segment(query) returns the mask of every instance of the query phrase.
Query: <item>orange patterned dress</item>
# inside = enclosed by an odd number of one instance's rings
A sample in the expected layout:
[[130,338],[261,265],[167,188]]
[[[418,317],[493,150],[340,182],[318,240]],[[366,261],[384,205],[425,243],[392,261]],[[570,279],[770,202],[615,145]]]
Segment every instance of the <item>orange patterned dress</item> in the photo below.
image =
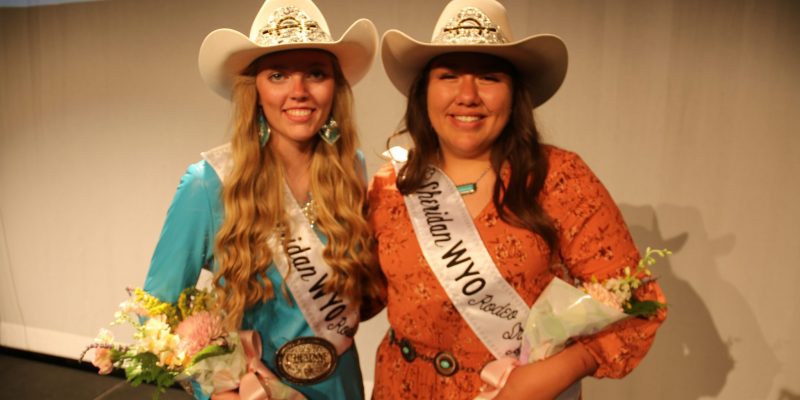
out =
[[[370,221],[376,232],[380,264],[388,282],[387,298],[388,316],[394,335],[387,334],[378,349],[373,399],[473,399],[481,389],[480,369],[494,358],[458,313],[428,265],[417,241],[402,197],[395,185],[396,177],[392,166],[387,164],[374,177],[369,193]],[[621,268],[637,264],[639,255],[620,212],[604,187],[584,162],[576,154],[554,147],[546,146],[550,169],[539,200],[558,230],[560,257],[573,276],[585,279],[595,276],[600,279],[621,274]],[[500,219],[491,201],[474,220],[479,233],[499,271],[530,306],[555,275],[549,266],[550,253],[543,239],[529,231],[508,225]],[[663,310],[654,319],[628,319],[580,341],[600,365],[594,377],[622,377],[631,371],[644,357],[666,315]],[[453,376],[443,377],[436,372],[431,361],[439,351],[449,351],[459,363],[459,369]],[[658,285],[652,282],[639,288],[638,297],[665,301]],[[402,339],[410,342],[417,356],[413,361],[405,361],[397,341]]]

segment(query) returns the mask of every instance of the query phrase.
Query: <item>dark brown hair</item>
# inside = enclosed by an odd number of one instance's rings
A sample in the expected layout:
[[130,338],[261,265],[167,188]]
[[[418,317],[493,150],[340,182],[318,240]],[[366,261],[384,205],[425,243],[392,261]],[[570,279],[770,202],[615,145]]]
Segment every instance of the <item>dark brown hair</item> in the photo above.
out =
[[[551,250],[557,245],[556,228],[537,200],[544,185],[548,170],[548,163],[533,116],[533,103],[528,89],[516,69],[504,60],[498,59],[508,66],[512,81],[513,93],[512,111],[509,121],[494,143],[491,152],[491,166],[498,178],[505,162],[510,166],[510,176],[507,187],[502,178],[495,181],[492,199],[499,216],[505,222],[514,226],[526,229],[541,236]],[[410,89],[405,116],[405,128],[388,139],[408,132],[415,146],[409,152],[408,161],[399,172],[397,187],[403,195],[415,192],[423,183],[427,166],[435,161],[440,150],[438,138],[427,112],[427,91],[431,66],[436,61],[434,57],[416,78]]]

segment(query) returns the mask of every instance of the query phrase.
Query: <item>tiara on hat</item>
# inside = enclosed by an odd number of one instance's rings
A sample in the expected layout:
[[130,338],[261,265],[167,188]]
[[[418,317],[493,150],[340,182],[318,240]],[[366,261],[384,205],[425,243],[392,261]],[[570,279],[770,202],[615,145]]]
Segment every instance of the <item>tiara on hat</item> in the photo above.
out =
[[434,38],[433,43],[450,44],[498,44],[507,43],[508,41],[499,28],[484,12],[477,8],[473,7],[465,7],[444,26],[439,34]]
[[321,28],[319,23],[310,18],[305,12],[293,6],[284,6],[276,9],[270,16],[266,25],[259,30],[259,34],[255,41],[260,46],[271,46],[290,43],[327,42],[332,42],[330,35]]

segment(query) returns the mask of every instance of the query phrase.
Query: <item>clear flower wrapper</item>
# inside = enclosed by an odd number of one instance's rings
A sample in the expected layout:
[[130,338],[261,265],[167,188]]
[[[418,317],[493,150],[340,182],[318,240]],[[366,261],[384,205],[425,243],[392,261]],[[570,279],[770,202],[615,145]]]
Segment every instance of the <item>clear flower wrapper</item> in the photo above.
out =
[[223,354],[205,358],[193,364],[184,370],[183,373],[187,379],[191,378],[197,382],[204,393],[218,393],[237,389],[239,385],[240,377],[247,372],[247,360],[237,332],[232,332],[228,334],[228,342],[232,349],[230,353]]
[[594,299],[590,295],[558,278],[554,278],[544,290],[531,309],[524,327],[522,343],[519,360],[523,364],[539,361],[549,357],[563,350],[572,338],[591,335],[600,331],[606,327],[627,317],[625,313]]

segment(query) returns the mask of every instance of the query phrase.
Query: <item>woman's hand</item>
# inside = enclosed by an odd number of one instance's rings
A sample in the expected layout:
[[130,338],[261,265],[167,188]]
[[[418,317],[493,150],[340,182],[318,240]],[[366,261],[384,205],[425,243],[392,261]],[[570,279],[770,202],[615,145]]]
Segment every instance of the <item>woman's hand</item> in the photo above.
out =
[[596,362],[589,352],[578,342],[548,359],[514,368],[505,385],[494,400],[513,400],[524,399],[528,400],[553,399],[575,382],[584,377],[594,372],[598,366]]

